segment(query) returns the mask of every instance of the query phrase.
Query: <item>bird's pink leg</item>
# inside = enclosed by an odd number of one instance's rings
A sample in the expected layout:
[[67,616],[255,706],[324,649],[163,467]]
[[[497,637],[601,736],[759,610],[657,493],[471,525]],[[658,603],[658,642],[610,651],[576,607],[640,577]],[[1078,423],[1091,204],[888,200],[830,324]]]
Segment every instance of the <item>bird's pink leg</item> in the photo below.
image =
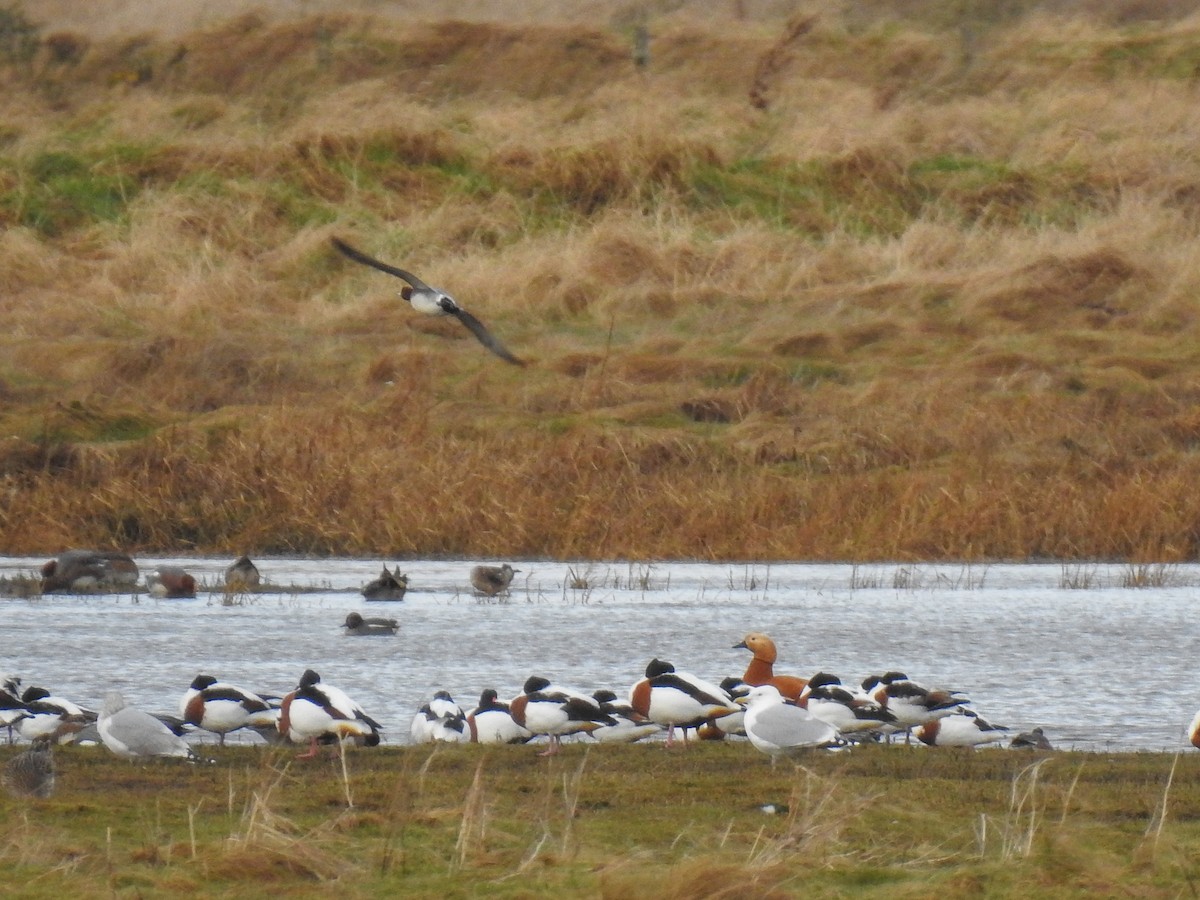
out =
[[308,752],[297,756],[298,759],[310,759],[316,757],[318,752],[318,745],[317,738],[313,737],[310,744],[310,748]]

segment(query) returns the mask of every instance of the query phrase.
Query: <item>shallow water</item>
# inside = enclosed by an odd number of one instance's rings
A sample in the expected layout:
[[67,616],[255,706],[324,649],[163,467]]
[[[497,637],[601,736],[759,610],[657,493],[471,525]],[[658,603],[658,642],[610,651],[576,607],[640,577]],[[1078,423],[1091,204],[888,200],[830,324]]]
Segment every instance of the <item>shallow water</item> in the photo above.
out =
[[[521,562],[507,602],[481,601],[470,595],[468,560],[407,561],[410,589],[404,601],[366,603],[357,590],[380,572],[379,560],[256,559],[265,581],[281,590],[228,598],[216,588],[230,559],[138,559],[143,575],[160,563],[185,565],[204,586],[195,600],[159,600],[140,594],[0,600],[0,670],[96,709],[106,691],[119,688],[130,703],[155,712],[177,712],[178,699],[201,671],[258,691],[285,693],[310,666],[350,695],[385,726],[385,743],[404,743],[413,711],[437,689],[447,689],[467,708],[487,686],[509,697],[534,673],[590,691],[606,686],[624,694],[655,655],[712,681],[743,672],[750,654],[732,648],[748,630],[770,633],[781,650],[777,671],[808,675],[822,669],[856,682],[870,673],[899,669],[922,683],[965,691],[980,714],[1015,731],[1042,725],[1057,747],[1093,750],[1174,750],[1185,745],[1185,731],[1200,702],[1194,674],[1196,589],[1200,567],[1174,566],[1149,571],[1163,586],[1123,588],[1134,569],[1119,565],[1004,565],[980,566]],[[396,637],[346,637],[338,626],[352,610],[398,618],[402,628]],[[0,558],[0,576],[32,575],[45,559]]]

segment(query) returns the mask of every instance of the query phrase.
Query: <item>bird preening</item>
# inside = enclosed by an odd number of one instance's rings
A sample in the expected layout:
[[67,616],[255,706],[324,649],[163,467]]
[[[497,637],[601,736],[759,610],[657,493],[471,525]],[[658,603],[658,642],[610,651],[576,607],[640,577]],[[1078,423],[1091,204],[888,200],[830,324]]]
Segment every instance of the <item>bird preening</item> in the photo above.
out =
[[337,250],[349,259],[402,279],[407,284],[399,293],[417,311],[426,315],[455,317],[476,337],[483,346],[502,359],[515,365],[524,366],[525,362],[514,355],[475,317],[464,309],[446,292],[430,286],[411,273],[378,260],[354,248],[336,237],[330,239]]

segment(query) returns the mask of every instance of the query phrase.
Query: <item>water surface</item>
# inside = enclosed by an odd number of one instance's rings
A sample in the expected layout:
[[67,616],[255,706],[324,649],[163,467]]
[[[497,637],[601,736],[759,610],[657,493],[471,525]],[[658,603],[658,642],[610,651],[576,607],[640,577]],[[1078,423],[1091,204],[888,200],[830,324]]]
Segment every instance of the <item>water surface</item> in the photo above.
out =
[[[380,560],[256,559],[265,580],[282,589],[230,598],[217,588],[229,559],[138,559],[143,575],[160,562],[186,566],[204,586],[195,600],[158,600],[144,593],[0,600],[0,670],[96,709],[107,690],[121,689],[129,702],[152,711],[173,712],[191,680],[201,671],[261,691],[286,693],[310,667],[347,692],[385,726],[385,742],[405,743],[412,714],[437,689],[447,689],[466,707],[486,686],[514,696],[531,673],[591,691],[605,686],[624,694],[655,655],[712,681],[743,673],[749,654],[732,648],[748,630],[768,632],[781,648],[777,671],[806,675],[823,669],[855,683],[870,673],[899,669],[922,683],[965,691],[985,718],[1023,731],[1039,724],[1059,747],[1092,750],[1172,750],[1180,748],[1200,697],[1194,674],[1196,593],[1200,568],[1185,565],[1138,570],[1122,565],[999,565],[985,566],[513,562],[520,569],[507,602],[481,601],[471,594],[467,575],[474,560],[406,561],[411,586],[404,601],[366,603],[357,591],[381,570]],[[402,628],[396,637],[347,638],[338,626],[352,610],[397,618]],[[32,575],[45,559],[0,558],[0,576]],[[1138,576],[1148,576],[1154,587],[1125,587]]]

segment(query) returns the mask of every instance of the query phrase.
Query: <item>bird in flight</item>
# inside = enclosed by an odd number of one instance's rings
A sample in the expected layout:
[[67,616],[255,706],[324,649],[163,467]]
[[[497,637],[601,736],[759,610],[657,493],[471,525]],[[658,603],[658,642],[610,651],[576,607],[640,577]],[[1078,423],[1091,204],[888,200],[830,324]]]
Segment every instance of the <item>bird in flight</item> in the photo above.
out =
[[336,249],[351,260],[374,268],[404,280],[408,284],[400,292],[401,296],[410,303],[416,311],[433,316],[452,316],[458,319],[479,341],[486,348],[507,362],[523,367],[526,363],[515,356],[496,338],[486,328],[478,319],[462,308],[451,296],[439,289],[430,286],[411,273],[378,260],[352,247],[335,236],[331,241]]

